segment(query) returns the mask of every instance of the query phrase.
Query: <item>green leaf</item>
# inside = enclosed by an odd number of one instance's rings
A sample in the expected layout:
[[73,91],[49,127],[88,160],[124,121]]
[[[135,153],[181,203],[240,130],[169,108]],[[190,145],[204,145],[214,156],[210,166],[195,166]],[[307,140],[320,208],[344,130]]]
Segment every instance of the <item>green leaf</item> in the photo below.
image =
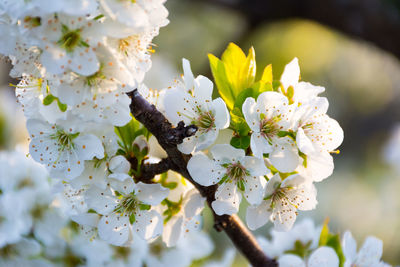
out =
[[233,137],[230,142],[231,145],[236,148],[243,149],[247,149],[250,145],[250,136],[241,136],[239,137]]
[[270,64],[267,66],[266,66],[264,70],[262,75],[261,80],[262,81],[266,83],[271,83],[273,82],[272,65]]
[[261,81],[263,80],[260,80],[252,85],[252,88],[259,93],[258,94],[258,95],[264,92],[269,91],[273,91],[272,83]]
[[256,67],[255,52],[253,47],[249,48],[249,52],[244,65],[242,65],[241,69],[237,78],[238,80],[238,85],[235,89],[235,92],[239,93],[244,89],[250,87],[254,82],[256,74]]
[[272,82],[272,86],[274,91],[280,92],[280,88],[281,84],[280,81],[276,80]]
[[253,88],[248,88],[242,91],[241,91],[235,100],[234,107],[239,109],[242,110],[242,106],[244,102],[248,97],[252,97],[256,99],[258,99],[257,98],[259,94],[258,90]]
[[227,76],[227,72],[225,68],[225,64],[219,59],[210,53],[208,56],[212,73],[219,93],[227,105],[228,109],[232,109],[234,104],[234,95],[231,87],[231,83],[228,80]]
[[247,136],[250,130],[249,126],[248,126],[240,109],[236,107],[230,112],[231,118],[231,128],[241,136]]
[[[119,137],[120,138],[119,143],[122,149],[124,149],[126,155],[129,155],[130,157],[135,156],[133,144],[134,140],[140,135],[149,136],[148,130],[135,119],[133,117],[132,120],[124,126],[120,127],[115,127],[115,131],[116,133]],[[141,155],[136,155],[139,156],[143,156]]]
[[243,90],[251,87],[254,83],[256,72],[256,65],[254,48],[250,47],[247,58],[241,48],[231,42],[225,51],[224,51],[220,60],[213,55],[209,54],[210,67],[219,93],[226,103],[229,109],[232,110],[236,99]]

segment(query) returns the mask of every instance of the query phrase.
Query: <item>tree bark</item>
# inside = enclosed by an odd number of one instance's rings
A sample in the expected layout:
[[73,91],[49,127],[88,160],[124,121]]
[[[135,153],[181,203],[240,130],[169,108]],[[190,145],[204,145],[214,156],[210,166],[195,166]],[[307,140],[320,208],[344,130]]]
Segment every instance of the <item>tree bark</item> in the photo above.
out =
[[[180,122],[177,127],[173,128],[164,115],[157,110],[155,106],[150,104],[141,96],[137,90],[127,94],[132,98],[130,107],[131,112],[135,118],[145,126],[156,138],[161,146],[168,155],[168,163],[171,169],[179,173],[193,184],[203,197],[205,197],[210,208],[212,203],[215,199],[215,193],[217,185],[206,187],[199,184],[193,180],[186,167],[191,155],[182,154],[177,148],[177,144],[181,143],[185,137],[192,136],[198,129],[194,126],[185,126]],[[214,222],[214,226],[217,231],[225,231],[234,244],[248,260],[254,266],[266,267],[271,266],[277,266],[276,261],[267,257],[250,231],[244,225],[236,215],[231,216],[227,215],[218,216],[213,210]]]

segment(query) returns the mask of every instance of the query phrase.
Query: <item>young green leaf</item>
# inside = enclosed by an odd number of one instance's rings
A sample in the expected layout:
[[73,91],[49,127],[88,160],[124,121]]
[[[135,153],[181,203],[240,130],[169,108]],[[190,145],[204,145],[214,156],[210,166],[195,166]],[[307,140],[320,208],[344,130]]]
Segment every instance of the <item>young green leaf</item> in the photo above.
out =
[[227,72],[225,68],[225,64],[219,59],[210,53],[208,56],[209,57],[210,67],[219,93],[227,105],[228,109],[232,109],[234,104],[234,95],[231,87],[231,83],[228,80],[227,76]]

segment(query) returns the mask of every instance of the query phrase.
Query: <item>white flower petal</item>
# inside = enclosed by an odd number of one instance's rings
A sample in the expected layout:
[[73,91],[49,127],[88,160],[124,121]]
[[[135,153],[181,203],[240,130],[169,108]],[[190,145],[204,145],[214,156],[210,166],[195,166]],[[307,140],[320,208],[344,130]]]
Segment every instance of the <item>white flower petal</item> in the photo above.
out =
[[346,260],[346,263],[347,265],[351,265],[355,260],[357,253],[357,245],[355,240],[352,235],[350,231],[346,231],[343,236],[342,246],[344,255]]
[[248,97],[244,102],[242,106],[242,111],[245,119],[251,130],[255,132],[259,132],[260,130],[260,112],[256,112],[256,102],[254,98],[250,97]]
[[270,152],[269,158],[274,167],[279,171],[285,173],[291,172],[295,170],[298,165],[300,161],[300,156],[299,158],[297,147],[294,147],[289,144],[282,144],[284,145],[279,145],[275,147],[271,154]]
[[126,173],[126,174],[130,171],[131,165],[127,159],[123,156],[119,155],[112,157],[109,163],[109,168],[111,172],[122,173]]
[[190,61],[184,58],[183,57],[182,62],[184,74],[184,81],[187,89],[192,90],[194,89],[194,76],[191,70]]
[[260,205],[256,206],[250,206],[247,208],[246,215],[246,221],[248,226],[250,230],[255,230],[259,228],[267,223],[271,214],[268,210],[269,208],[269,202],[263,201]]
[[281,267],[306,267],[305,263],[304,262],[299,256],[291,254],[285,254],[278,258],[278,265]]
[[114,213],[103,216],[100,220],[98,224],[98,231],[100,238],[115,246],[121,246],[126,245],[130,238],[131,233],[130,232],[130,225],[128,216],[126,215],[121,216]]
[[147,204],[152,205],[157,205],[168,196],[169,192],[169,189],[164,187],[157,183],[158,184],[147,184],[140,182],[136,184],[136,197],[141,201]]
[[307,155],[315,151],[313,144],[309,138],[307,137],[302,128],[299,128],[296,134],[296,142],[298,147],[300,151]]
[[215,113],[215,125],[217,129],[224,129],[228,127],[229,127],[230,121],[230,117],[229,112],[226,106],[226,103],[221,99],[223,98],[217,98],[212,101],[212,106]]
[[136,221],[135,222],[132,226],[134,232],[138,234],[142,239],[147,240],[148,240],[157,236],[161,234],[163,230],[163,221],[161,216],[157,211],[153,210],[143,210],[138,211],[135,217]]
[[308,266],[311,267],[338,267],[339,265],[339,259],[336,253],[331,247],[327,247],[323,246],[314,251],[310,256],[308,262]]
[[97,223],[98,224],[101,216],[95,213],[81,213],[83,214],[72,215],[70,219],[77,223],[82,225],[94,227],[97,227]]
[[359,251],[357,255],[356,261],[356,265],[365,266],[372,266],[380,261],[381,255],[382,257],[383,246],[383,242],[379,239],[372,236],[368,236],[370,237],[367,237]]
[[286,89],[290,86],[295,86],[298,82],[300,78],[300,68],[298,63],[298,59],[295,57],[291,62],[286,65],[283,72],[280,80],[284,88]]
[[75,146],[75,149],[80,159],[85,160],[90,160],[94,158],[95,157],[101,160],[104,156],[104,149],[102,143],[99,138],[98,138],[94,135],[90,134],[86,134],[84,135],[79,135],[73,142]]
[[231,183],[227,182],[220,185],[217,189],[215,196],[216,200],[212,202],[212,207],[216,214],[221,215],[226,214],[231,215],[238,212],[241,199],[241,195],[237,187],[236,183]]
[[105,191],[101,189],[96,186],[92,186],[85,194],[85,200],[88,206],[88,207],[93,209],[100,214],[104,214],[102,215],[108,214],[114,210],[117,205],[117,202],[110,189],[108,187]]
[[203,210],[205,203],[206,198],[201,196],[201,194],[197,191],[198,190],[194,188],[185,194],[185,201],[184,199],[185,204],[184,209],[184,213],[186,218],[191,218],[199,214]]
[[195,155],[190,159],[188,163],[187,168],[194,181],[204,186],[209,186],[218,183],[224,174],[225,170],[218,166],[214,161],[210,159],[202,153],[200,153]]
[[255,156],[259,158],[263,158],[263,154],[265,153],[269,153],[273,151],[273,147],[272,146],[265,137],[260,134],[262,133],[254,132],[253,132],[251,136],[250,145],[252,151],[254,155]]
[[[194,88],[194,97],[200,102],[208,102],[212,100],[213,85],[212,81],[207,78],[207,77],[200,75],[195,79]],[[186,82],[186,76],[185,78],[185,83],[188,88],[190,88]]]
[[167,247],[172,247],[176,245],[181,236],[183,220],[183,216],[173,216],[164,227],[162,235],[162,239],[164,243],[165,243]]
[[211,148],[211,153],[213,157],[217,162],[219,164],[232,162],[244,157],[245,153],[243,149],[239,149],[235,148],[228,144],[218,144]]

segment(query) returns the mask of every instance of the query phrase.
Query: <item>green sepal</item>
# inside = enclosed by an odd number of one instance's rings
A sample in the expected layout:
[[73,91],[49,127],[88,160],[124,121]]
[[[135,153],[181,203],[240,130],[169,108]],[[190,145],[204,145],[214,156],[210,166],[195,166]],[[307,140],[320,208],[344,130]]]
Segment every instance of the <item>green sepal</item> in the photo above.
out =
[[237,183],[238,190],[239,188],[241,191],[245,191],[245,185],[244,181],[240,179]]
[[48,95],[43,99],[43,103],[45,106],[49,105],[58,98],[50,94]]
[[171,189],[171,190],[176,188],[178,185],[178,183],[176,182],[169,182],[167,181],[168,175],[168,173],[166,172],[161,174],[161,178],[160,183],[163,187]]
[[150,210],[151,206],[152,205],[144,204],[140,204],[139,207],[140,210]]
[[174,202],[168,199],[167,198],[162,201],[161,204],[167,206],[167,208],[163,213],[164,216],[166,216],[164,219],[164,224],[166,224],[174,215],[178,214],[182,207],[182,200],[183,202],[182,195],[180,199],[178,202]]
[[288,131],[279,131],[277,134],[278,137],[288,137],[290,138],[294,141],[296,141],[296,133],[290,130]]
[[303,165],[306,169],[307,167],[307,155],[300,151],[298,152],[299,156],[303,159]]
[[104,17],[106,15],[103,14],[101,14],[92,19],[94,20],[98,20]]
[[227,175],[224,175],[220,181],[217,183],[220,185],[226,182],[229,178]]
[[311,252],[310,247],[312,243],[312,241],[311,240],[304,244],[299,240],[296,240],[293,249],[286,251],[285,250],[285,254],[292,254],[297,255],[302,258],[303,258],[307,257],[310,253]]
[[129,216],[129,220],[130,224],[132,224],[136,221],[135,214],[133,213]]
[[51,104],[55,101],[57,101],[57,104],[59,108],[62,112],[65,112],[67,109],[67,105],[60,102],[59,98],[52,95],[53,94],[48,94],[43,100],[43,105],[47,106]]

